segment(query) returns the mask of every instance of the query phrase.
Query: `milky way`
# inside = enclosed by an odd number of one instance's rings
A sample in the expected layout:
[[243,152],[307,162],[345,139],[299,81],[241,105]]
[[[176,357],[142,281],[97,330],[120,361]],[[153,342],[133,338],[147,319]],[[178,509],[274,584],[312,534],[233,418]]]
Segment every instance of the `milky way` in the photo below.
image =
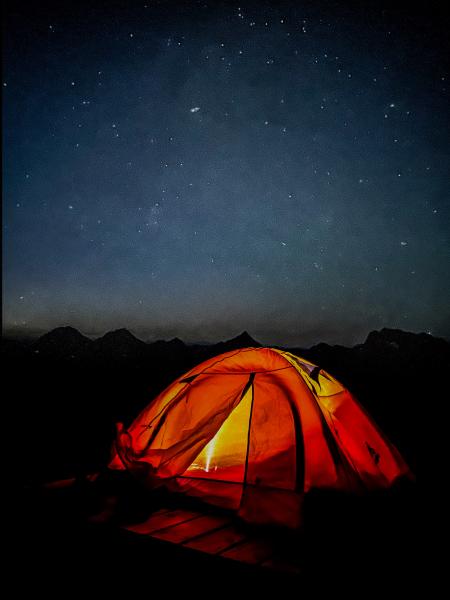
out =
[[149,2],[11,3],[6,15],[3,85],[4,217],[4,328],[28,333],[70,323],[90,335],[125,326],[145,339],[177,335],[188,341],[220,339],[247,329],[263,343],[310,344],[315,342],[352,343],[362,341],[369,330],[386,326],[450,336],[449,74],[444,61],[449,51],[444,21],[436,11],[423,15],[367,3],[364,10],[348,3]]

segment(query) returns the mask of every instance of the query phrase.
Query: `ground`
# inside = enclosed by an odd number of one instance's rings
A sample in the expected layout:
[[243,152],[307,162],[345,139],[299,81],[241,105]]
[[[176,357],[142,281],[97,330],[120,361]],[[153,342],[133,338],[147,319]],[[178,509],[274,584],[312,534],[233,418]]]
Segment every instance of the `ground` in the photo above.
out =
[[122,524],[142,521],[152,512],[165,506],[176,507],[182,499],[163,493],[147,493],[133,482],[109,483],[100,487],[80,482],[63,489],[34,488],[22,491],[20,507],[22,516],[15,548],[22,573],[18,583],[24,593],[43,593],[60,597],[73,590],[97,590],[104,595],[119,596],[122,592],[155,591],[155,585],[174,591],[192,591],[207,596],[212,584],[216,590],[239,590],[243,586],[253,590],[313,589],[317,592],[334,591],[359,592],[361,584],[372,591],[397,588],[403,591],[413,588],[419,574],[417,521],[415,517],[415,488],[411,486],[372,498],[345,499],[338,496],[311,495],[306,506],[305,525],[301,532],[267,532],[269,536],[278,536],[299,559],[300,571],[296,574],[281,572],[205,554],[177,545],[125,530]]

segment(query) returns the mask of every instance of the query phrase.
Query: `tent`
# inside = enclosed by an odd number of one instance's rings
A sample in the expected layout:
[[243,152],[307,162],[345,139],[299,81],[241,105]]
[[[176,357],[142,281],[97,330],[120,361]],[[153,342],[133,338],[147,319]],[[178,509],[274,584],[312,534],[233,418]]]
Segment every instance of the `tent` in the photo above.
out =
[[301,507],[304,494],[315,488],[354,491],[390,487],[399,477],[409,474],[409,469],[397,450],[383,435],[349,391],[330,375],[315,365],[288,352],[273,348],[247,348],[228,352],[205,361],[177,379],[145,408],[126,431],[119,423],[110,469],[130,469],[152,486],[163,485],[172,490],[201,498],[207,502],[235,510],[243,519],[261,523],[276,523],[295,527],[300,524]]

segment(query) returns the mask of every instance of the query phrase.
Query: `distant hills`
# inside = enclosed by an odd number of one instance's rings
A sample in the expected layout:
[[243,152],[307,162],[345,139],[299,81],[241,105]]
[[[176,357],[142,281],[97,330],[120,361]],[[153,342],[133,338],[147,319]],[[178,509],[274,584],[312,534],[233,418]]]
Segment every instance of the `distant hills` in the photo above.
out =
[[326,358],[330,356],[340,355],[341,360],[346,357],[355,360],[366,359],[371,357],[383,362],[393,361],[396,363],[400,361],[408,363],[419,361],[422,367],[426,367],[426,360],[437,360],[450,358],[450,344],[445,339],[436,337],[429,334],[407,332],[397,329],[384,328],[378,331],[373,331],[369,333],[364,343],[356,345],[352,348],[337,345],[333,346],[323,343],[314,346],[307,350],[301,350],[318,358]]
[[168,341],[160,340],[153,342],[143,342],[128,330],[123,328],[109,332],[94,340],[84,335],[74,328],[69,326],[55,328],[32,342],[7,339],[3,339],[3,353],[18,355],[22,353],[38,355],[45,358],[54,359],[141,360],[147,358],[164,357],[174,359],[189,355],[211,356],[235,349],[247,347],[261,347],[260,343],[252,338],[247,331],[231,339],[213,344],[200,344],[188,345],[176,337]]
[[[77,360],[88,359],[106,361],[144,361],[148,359],[166,359],[173,361],[200,360],[236,349],[248,347],[262,347],[246,330],[231,339],[212,344],[200,344],[188,345],[176,337],[167,341],[144,342],[125,328],[111,331],[94,340],[84,335],[75,328],[68,326],[55,328],[32,342],[3,339],[2,352],[9,356],[34,355],[50,359]],[[423,333],[418,334],[395,329],[384,328],[378,331],[371,331],[364,343],[351,347],[321,343],[308,348],[285,348],[313,361],[325,368],[329,363],[341,365],[353,364],[373,360],[385,364],[392,361],[396,364],[446,360],[449,356],[450,345],[446,340]]]

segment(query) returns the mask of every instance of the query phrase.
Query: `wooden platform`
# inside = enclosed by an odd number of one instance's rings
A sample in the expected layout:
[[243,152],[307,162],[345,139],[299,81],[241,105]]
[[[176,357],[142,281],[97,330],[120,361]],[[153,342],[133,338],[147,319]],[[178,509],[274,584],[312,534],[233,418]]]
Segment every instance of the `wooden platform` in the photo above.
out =
[[[285,573],[297,574],[301,573],[300,540],[286,531],[274,530],[245,523],[234,514],[196,501],[190,504],[188,499],[174,495],[166,497],[167,503],[159,504],[165,508],[155,508],[138,522],[125,523],[117,510],[117,496],[110,491],[103,497],[103,491],[97,491],[102,506],[101,511],[88,515],[87,520],[91,525],[106,525],[120,528],[141,536],[147,536],[163,543],[175,544],[190,550]],[[50,491],[75,489],[77,482],[75,478],[54,481],[44,485],[43,489]],[[96,489],[95,483],[99,474],[93,474],[84,478],[83,483],[85,491]]]
[[197,510],[169,509],[161,509],[151,515],[144,521],[138,524],[123,526],[127,530],[137,534],[148,536],[167,542],[184,546],[190,549],[245,563],[295,574],[300,572],[300,563],[298,557],[292,551],[291,544],[283,544],[283,537],[269,535],[261,529],[250,528],[234,517],[211,514],[206,514]]

